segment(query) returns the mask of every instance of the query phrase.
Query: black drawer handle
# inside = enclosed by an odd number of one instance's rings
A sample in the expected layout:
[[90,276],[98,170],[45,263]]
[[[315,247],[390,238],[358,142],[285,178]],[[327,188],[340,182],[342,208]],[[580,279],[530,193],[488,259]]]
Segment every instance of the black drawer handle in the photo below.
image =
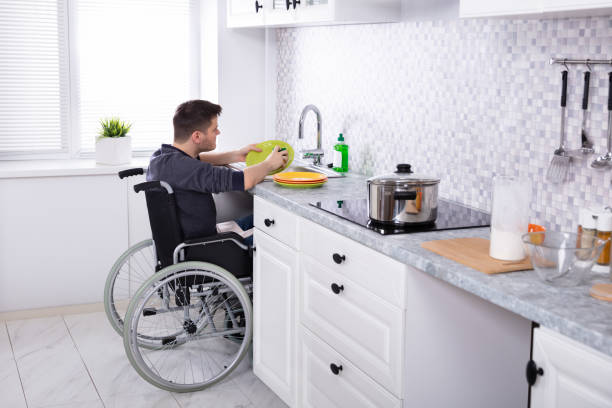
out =
[[527,381],[530,386],[532,386],[535,384],[538,375],[542,376],[544,375],[544,371],[541,367],[537,367],[537,364],[532,360],[531,360],[527,363],[526,370],[526,375]]
[[344,261],[346,260],[346,259],[345,255],[341,255],[337,253],[334,253],[332,256],[335,263],[340,264]]
[[331,285],[331,289],[333,293],[338,294],[344,290],[344,286],[343,285],[339,285],[335,283],[332,283]]
[[333,363],[331,363],[330,366],[330,368],[333,374],[335,375],[339,375],[340,371],[342,371],[343,368],[342,365],[337,365]]
[[263,8],[263,5],[260,5],[258,1],[257,0],[255,1],[255,5],[256,13],[260,12],[259,11],[259,9]]
[[266,218],[264,221],[264,223],[266,227],[270,227],[271,225],[275,224],[275,223],[274,219],[270,219]]

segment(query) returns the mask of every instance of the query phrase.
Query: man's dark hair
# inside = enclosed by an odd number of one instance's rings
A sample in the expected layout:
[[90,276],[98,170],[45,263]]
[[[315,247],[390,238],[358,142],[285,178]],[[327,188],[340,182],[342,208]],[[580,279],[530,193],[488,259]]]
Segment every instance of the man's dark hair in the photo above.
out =
[[197,130],[204,132],[208,129],[213,119],[221,114],[222,110],[221,106],[204,100],[190,100],[179,105],[177,108],[173,118],[174,134],[174,141],[181,143],[186,142],[193,132]]

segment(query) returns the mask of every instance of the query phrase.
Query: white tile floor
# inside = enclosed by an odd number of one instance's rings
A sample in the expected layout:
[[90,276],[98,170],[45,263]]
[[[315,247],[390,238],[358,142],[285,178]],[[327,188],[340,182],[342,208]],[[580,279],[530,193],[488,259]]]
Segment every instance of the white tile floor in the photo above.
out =
[[103,312],[25,320],[0,322],[0,408],[24,407],[33,408],[112,407],[120,408],[157,407],[272,408],[287,406],[253,374],[250,356],[223,382],[201,392],[186,394],[175,394],[158,389],[140,378],[131,366],[125,355],[122,339],[110,326]]

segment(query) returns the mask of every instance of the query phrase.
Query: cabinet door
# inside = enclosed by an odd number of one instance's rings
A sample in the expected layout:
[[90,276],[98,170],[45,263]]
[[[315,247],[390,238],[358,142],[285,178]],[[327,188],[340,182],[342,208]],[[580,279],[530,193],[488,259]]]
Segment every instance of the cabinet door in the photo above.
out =
[[256,248],[254,264],[253,289],[254,322],[253,357],[253,372],[288,405],[293,406],[295,390],[295,332],[296,328],[295,311],[295,276],[297,272],[297,252],[259,230],[255,228],[254,239]]
[[401,408],[402,402],[384,389],[350,362],[302,326],[300,330],[299,377],[299,406],[307,408]]
[[542,13],[542,0],[498,0],[494,1],[486,0],[460,0],[460,17],[473,17],[492,16],[511,15],[534,14]]
[[126,185],[119,180],[116,175],[80,176],[4,179],[0,180],[0,312],[28,309],[101,302],[105,281],[111,267],[120,254],[128,248],[128,219]]
[[300,272],[299,315],[301,323],[368,375],[396,396],[402,396],[402,370],[404,338],[404,312],[388,303],[372,293],[354,283],[347,278],[324,267],[307,256],[303,254],[300,258]]
[[612,407],[612,358],[585,346],[548,329],[541,327],[534,329],[533,352],[533,359],[537,366],[543,370],[543,374],[538,376],[535,383],[531,389],[531,408],[571,408],[575,407],[588,408]]
[[273,0],[228,0],[227,5],[227,26],[231,28],[236,27],[263,26],[264,22],[264,11],[265,3],[271,2]]
[[301,4],[296,9],[296,19],[299,23],[322,22],[334,20],[335,0],[301,0]]
[[[296,12],[300,4],[296,3],[296,7],[293,6],[293,0],[266,0],[265,11],[265,18],[266,26],[274,26],[291,25],[295,23],[296,19]],[[290,7],[287,7],[288,3]]]
[[593,9],[609,8],[612,7],[612,1],[608,0],[542,0],[543,4],[543,8],[545,12],[554,11],[586,10]]

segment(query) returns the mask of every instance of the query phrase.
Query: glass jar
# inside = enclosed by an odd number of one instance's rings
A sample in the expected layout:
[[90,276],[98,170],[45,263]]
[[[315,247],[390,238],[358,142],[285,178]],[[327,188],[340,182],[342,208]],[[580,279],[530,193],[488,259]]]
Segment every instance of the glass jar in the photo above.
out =
[[495,176],[493,181],[490,248],[489,255],[493,258],[508,261],[518,261],[524,259],[526,255],[521,235],[527,233],[529,221],[529,211],[531,196],[531,185],[529,180],[520,178]]

